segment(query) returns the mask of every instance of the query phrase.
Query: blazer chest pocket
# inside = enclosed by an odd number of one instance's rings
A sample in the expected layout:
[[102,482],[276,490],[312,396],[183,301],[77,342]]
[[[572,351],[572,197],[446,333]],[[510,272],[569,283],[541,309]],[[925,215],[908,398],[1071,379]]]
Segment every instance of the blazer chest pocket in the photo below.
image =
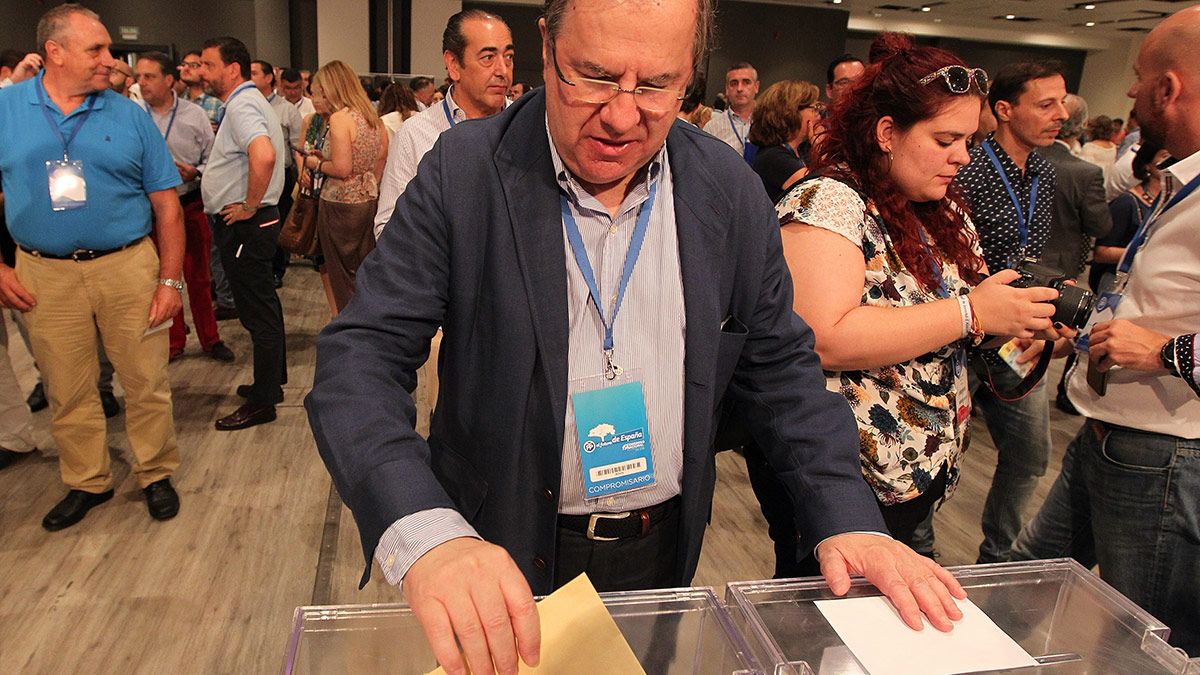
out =
[[432,469],[437,478],[465,519],[472,522],[478,516],[487,493],[488,486],[471,464],[465,458],[445,444],[435,442],[431,443]]

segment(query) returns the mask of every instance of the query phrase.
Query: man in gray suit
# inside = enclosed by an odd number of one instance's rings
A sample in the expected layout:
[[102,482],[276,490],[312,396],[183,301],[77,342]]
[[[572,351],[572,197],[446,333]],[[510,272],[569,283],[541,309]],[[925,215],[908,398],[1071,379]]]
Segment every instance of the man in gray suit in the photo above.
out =
[[1054,216],[1050,233],[1043,252],[1042,262],[1059,269],[1070,278],[1078,277],[1087,261],[1091,248],[1091,241],[1108,233],[1112,226],[1111,216],[1105,199],[1103,171],[1099,167],[1072,155],[1069,149],[1081,134],[1089,113],[1085,99],[1069,93],[1065,102],[1070,117],[1063,124],[1053,145],[1040,152],[1053,165],[1058,178],[1054,201]]
[[[1069,94],[1064,102],[1070,116],[1063,124],[1053,145],[1041,151],[1042,156],[1054,166],[1057,178],[1052,226],[1043,254],[1042,262],[1058,269],[1071,278],[1078,277],[1086,264],[1095,239],[1104,236],[1112,227],[1111,215],[1105,198],[1104,177],[1101,168],[1071,154],[1070,149],[1080,136],[1088,117],[1088,105],[1081,96]],[[1063,377],[1059,382],[1055,405],[1066,414],[1078,415],[1065,393],[1065,376],[1074,360],[1072,353]]]

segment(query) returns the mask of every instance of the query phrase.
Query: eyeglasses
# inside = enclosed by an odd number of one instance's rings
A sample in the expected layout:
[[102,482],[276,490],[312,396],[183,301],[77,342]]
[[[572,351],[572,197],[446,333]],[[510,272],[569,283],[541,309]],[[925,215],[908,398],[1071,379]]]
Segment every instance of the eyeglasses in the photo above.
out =
[[632,89],[624,89],[617,82],[580,77],[573,81],[566,79],[558,63],[555,47],[551,44],[551,55],[558,79],[571,88],[572,96],[579,101],[592,104],[604,104],[613,100],[621,93],[631,93],[638,107],[648,112],[660,113],[672,111],[677,103],[683,99],[684,95],[676,90],[647,86],[639,86]]
[[951,93],[958,94],[968,93],[972,81],[980,93],[985,96],[989,93],[990,85],[987,73],[981,68],[969,69],[963,66],[951,65],[942,68],[924,77],[919,81],[919,85],[927,85],[938,77],[942,77]]

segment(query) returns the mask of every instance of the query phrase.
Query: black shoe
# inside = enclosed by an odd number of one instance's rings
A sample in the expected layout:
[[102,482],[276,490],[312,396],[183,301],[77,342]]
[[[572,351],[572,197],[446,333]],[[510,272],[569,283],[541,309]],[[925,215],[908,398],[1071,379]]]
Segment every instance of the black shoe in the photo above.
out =
[[276,419],[275,405],[267,404],[246,403],[229,415],[216,421],[215,428],[220,431],[239,430],[271,422]]
[[18,452],[9,450],[4,448],[0,448],[0,470],[4,469],[23,458],[30,455],[32,452]]
[[97,494],[73,489],[43,518],[42,525],[46,530],[53,531],[61,530],[77,523],[84,518],[90,509],[111,499],[115,492],[111,490]]
[[239,318],[238,310],[234,307],[219,305],[215,307],[214,313],[217,321],[233,320]]
[[218,341],[213,347],[206,352],[209,356],[215,360],[222,362],[230,363],[236,361],[236,356],[222,341]]
[[179,499],[178,495],[170,483],[169,478],[164,478],[149,485],[143,489],[149,513],[155,520],[167,520],[173,518],[179,511]]
[[1055,399],[1055,405],[1059,410],[1068,415],[1075,416],[1079,416],[1080,413],[1066,396],[1060,395]]
[[249,400],[252,395],[253,389],[252,385],[248,384],[237,385],[236,394],[241,398]]
[[38,412],[48,407],[48,401],[44,389],[43,383],[39,381],[27,398],[27,404],[32,412]]
[[111,418],[117,415],[121,412],[121,406],[113,393],[108,391],[100,391],[100,398],[105,418]]

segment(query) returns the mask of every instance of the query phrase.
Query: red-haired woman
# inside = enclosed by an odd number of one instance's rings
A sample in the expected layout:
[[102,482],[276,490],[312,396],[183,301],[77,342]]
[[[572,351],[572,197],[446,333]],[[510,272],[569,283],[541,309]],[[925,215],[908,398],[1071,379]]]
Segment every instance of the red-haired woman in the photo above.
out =
[[965,204],[950,185],[958,169],[969,161],[967,143],[976,130],[988,77],[943,49],[914,46],[906,35],[885,32],[872,46],[873,62],[835,108],[813,153],[810,170],[821,177],[796,185],[778,204],[784,248],[795,286],[795,309],[813,329],[829,389],[843,393],[859,424],[863,475],[874,489],[892,536],[908,544],[937,501],[949,496],[957,481],[970,410],[965,351],[985,335],[1030,337],[1049,334],[1056,290],[1010,288],[1018,273],[1006,270],[989,277]]

